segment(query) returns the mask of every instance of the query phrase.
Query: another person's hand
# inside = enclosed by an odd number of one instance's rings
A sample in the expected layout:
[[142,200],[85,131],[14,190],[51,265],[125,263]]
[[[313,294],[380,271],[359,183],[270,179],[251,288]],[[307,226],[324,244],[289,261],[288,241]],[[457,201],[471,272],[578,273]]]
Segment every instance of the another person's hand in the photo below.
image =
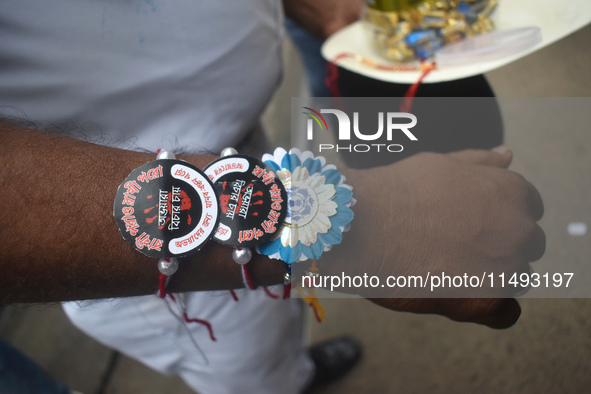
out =
[[337,31],[358,20],[359,19],[364,2],[363,0],[284,0],[283,2],[286,14],[309,32],[315,36],[322,39],[326,38]]
[[[506,169],[513,156],[508,148],[502,147],[494,151],[470,150],[446,154],[425,153],[416,155],[390,166],[361,171],[348,171],[348,183],[353,185],[358,204],[353,208],[355,215],[351,232],[344,234],[344,243],[322,258],[321,275],[377,275],[383,284],[388,276],[438,274],[479,276],[506,273],[506,279],[513,273],[529,272],[529,263],[540,258],[545,251],[545,234],[536,222],[543,216],[543,204],[538,191],[520,175]],[[348,290],[372,299],[376,303],[392,310],[441,314],[454,320],[475,322],[498,328],[507,327],[515,323],[520,313],[519,304],[506,289],[493,289],[487,284],[488,289],[451,289],[444,297],[486,297],[482,298],[424,298],[426,289],[398,288],[369,288]]]

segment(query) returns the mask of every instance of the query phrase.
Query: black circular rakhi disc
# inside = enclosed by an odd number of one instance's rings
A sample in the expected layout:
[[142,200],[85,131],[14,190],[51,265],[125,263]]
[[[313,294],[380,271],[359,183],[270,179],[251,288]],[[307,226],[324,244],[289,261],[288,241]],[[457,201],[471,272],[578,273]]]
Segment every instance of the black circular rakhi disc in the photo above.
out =
[[175,257],[184,257],[197,251],[207,241],[212,238],[218,226],[220,213],[217,196],[213,185],[201,170],[186,162],[178,160],[156,160],[145,164],[133,171],[118,188],[114,204],[114,215],[123,238],[139,251],[147,256],[156,258]]
[[218,159],[207,166],[204,171],[213,183],[219,198],[221,212],[219,227],[214,239],[223,244],[235,247],[252,247],[269,241],[279,234],[279,230],[287,214],[287,195],[284,187],[276,172],[270,167],[258,159],[242,155],[233,155]]

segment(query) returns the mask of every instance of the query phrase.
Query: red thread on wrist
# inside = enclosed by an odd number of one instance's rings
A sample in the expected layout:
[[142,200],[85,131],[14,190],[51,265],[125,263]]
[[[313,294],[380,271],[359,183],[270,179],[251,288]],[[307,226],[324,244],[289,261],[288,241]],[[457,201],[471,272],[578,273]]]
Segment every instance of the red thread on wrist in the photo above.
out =
[[166,282],[168,277],[165,275],[161,273],[159,276],[159,297],[163,299],[166,295]]
[[248,285],[249,289],[254,290],[257,288],[257,287],[251,277],[249,269],[247,268],[248,264],[243,264],[242,267],[247,285]]
[[291,283],[287,284],[286,284],[284,288],[283,297],[281,298],[285,299],[289,298],[291,294]]

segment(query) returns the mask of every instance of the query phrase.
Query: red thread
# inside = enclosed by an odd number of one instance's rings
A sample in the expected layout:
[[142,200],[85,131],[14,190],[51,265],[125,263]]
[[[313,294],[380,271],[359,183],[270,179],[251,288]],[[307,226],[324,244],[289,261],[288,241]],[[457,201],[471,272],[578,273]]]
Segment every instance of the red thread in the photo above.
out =
[[248,264],[243,264],[242,267],[244,273],[245,279],[249,288],[252,290],[256,289],[256,285],[255,285],[253,280],[252,279],[248,268],[247,267]]
[[400,108],[401,112],[407,112],[407,113],[411,111],[413,102],[417,92],[419,86],[423,80],[431,71],[435,69],[435,63],[428,65],[422,64],[423,71],[417,82],[411,85],[404,95],[404,99],[402,101]]
[[423,59],[420,66],[413,64],[398,64],[390,65],[378,64],[373,61],[351,53],[343,52],[334,57],[333,60],[328,62],[326,67],[325,82],[333,97],[342,97],[338,83],[339,74],[337,61],[347,58],[352,58],[361,63],[379,70],[388,71],[422,71],[422,73],[417,81],[409,87],[405,94],[400,108],[402,112],[410,112],[412,106],[413,100],[416,95],[419,86],[427,75],[437,67],[434,62],[430,64],[425,64]]
[[263,286],[263,288],[266,294],[270,297],[274,299],[278,299],[280,297],[270,292],[268,288],[265,286]]
[[[189,323],[196,322],[194,323],[199,323],[205,326],[206,326],[212,341],[217,341],[217,339],[215,338],[211,324],[206,320],[194,318],[189,318],[183,306],[183,317],[185,321],[185,322]],[[176,304],[176,299],[174,295],[170,293],[169,292],[169,296]]]
[[329,89],[333,97],[342,97],[338,84],[339,73],[337,63],[341,59],[354,57],[353,53],[346,53],[346,52],[337,55],[333,60],[328,62],[326,66],[325,73],[325,84]]
[[289,298],[291,294],[291,283],[290,283],[286,285],[285,284],[283,295],[283,297],[281,298],[285,299]]
[[186,322],[190,323],[192,322],[199,323],[203,325],[208,329],[210,337],[212,341],[217,341],[217,339],[215,338],[211,324],[208,321],[200,319],[194,318],[189,318],[186,312],[183,312],[183,316]]
[[159,297],[163,299],[166,295],[166,286],[167,276],[161,273],[160,272],[159,281]]
[[233,299],[234,299],[234,301],[238,302],[239,300],[234,290],[231,289],[229,290],[231,294]]

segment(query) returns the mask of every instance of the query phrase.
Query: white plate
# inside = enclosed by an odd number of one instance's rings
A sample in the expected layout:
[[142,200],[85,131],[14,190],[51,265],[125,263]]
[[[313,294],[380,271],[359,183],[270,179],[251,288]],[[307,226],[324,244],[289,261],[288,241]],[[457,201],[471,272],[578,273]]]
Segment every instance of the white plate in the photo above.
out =
[[[464,78],[484,73],[506,65],[546,46],[581,28],[591,22],[591,0],[500,0],[499,4],[492,17],[498,30],[503,30],[528,26],[537,26],[541,29],[542,41],[533,47],[516,54],[495,60],[462,65],[442,67],[433,71],[424,79],[423,83],[430,83],[447,81]],[[366,31],[361,22],[356,22],[334,34],[326,40],[322,48],[322,56],[329,61],[342,52],[349,52],[363,56],[369,59],[382,64],[395,64],[383,58],[373,49]],[[338,62],[339,65],[349,70],[372,78],[389,82],[402,83],[415,83],[421,73],[417,71],[389,71],[379,70],[362,64],[352,59],[343,59]],[[581,48],[583,52],[589,48]]]

